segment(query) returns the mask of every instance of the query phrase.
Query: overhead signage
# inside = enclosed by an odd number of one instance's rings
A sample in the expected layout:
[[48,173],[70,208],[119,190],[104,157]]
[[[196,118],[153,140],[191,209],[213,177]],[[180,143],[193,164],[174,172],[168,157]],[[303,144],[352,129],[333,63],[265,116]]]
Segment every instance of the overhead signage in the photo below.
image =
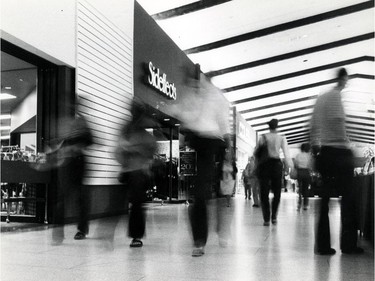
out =
[[154,66],[152,62],[149,62],[148,67],[148,83],[154,88],[167,97],[167,98],[175,100],[177,99],[177,91],[175,86],[174,83],[168,82],[167,79],[167,75],[164,73],[160,74],[160,70]]

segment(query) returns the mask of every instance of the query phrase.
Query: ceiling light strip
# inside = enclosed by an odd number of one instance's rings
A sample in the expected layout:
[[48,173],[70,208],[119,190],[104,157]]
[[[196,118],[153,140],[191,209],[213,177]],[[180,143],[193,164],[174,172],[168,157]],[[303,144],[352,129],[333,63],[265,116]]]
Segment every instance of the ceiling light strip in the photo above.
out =
[[346,66],[357,63],[365,61],[375,62],[375,58],[372,56],[362,56],[360,57],[329,64],[312,68],[290,73],[269,78],[256,81],[222,89],[223,92],[229,92],[238,90],[257,86],[292,78],[317,72]]
[[189,13],[195,12],[208,8],[225,3],[230,1],[232,0],[202,0],[172,9],[151,15],[151,17],[155,20],[162,20],[171,18],[188,14]]
[[212,71],[205,73],[206,76],[211,77],[225,74],[231,72],[259,66],[293,58],[313,53],[331,49],[351,44],[367,40],[370,40],[374,38],[375,34],[374,32],[370,32],[365,34],[344,39],[312,47],[275,56],[263,59],[234,66],[218,70]]
[[[337,82],[337,79],[328,79],[330,80],[320,81],[322,82],[313,83],[297,87],[287,89],[270,93],[265,94],[240,100],[234,101],[231,103],[234,105],[247,102],[276,96],[293,92],[300,91],[308,89],[322,86],[330,84]],[[359,74],[351,74],[350,76],[349,74],[349,79],[359,78],[375,80],[375,76],[371,75]],[[311,98],[315,98],[318,96],[314,95],[316,96],[309,97]]]
[[288,30],[303,26],[338,17],[368,9],[374,8],[374,1],[367,1],[361,3],[330,11],[301,19],[296,20],[255,31],[225,39],[184,50],[185,54],[191,54],[206,51],[249,40],[265,36],[279,32]]

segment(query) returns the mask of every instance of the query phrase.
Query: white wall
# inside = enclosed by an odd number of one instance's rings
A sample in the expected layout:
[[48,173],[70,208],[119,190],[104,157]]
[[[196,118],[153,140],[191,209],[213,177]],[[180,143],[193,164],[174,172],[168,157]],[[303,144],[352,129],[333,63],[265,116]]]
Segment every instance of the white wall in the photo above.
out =
[[102,185],[119,184],[117,178],[120,168],[114,153],[118,143],[120,129],[131,119],[130,110],[133,97],[133,38],[134,4],[133,0],[77,0],[77,7],[77,93],[81,96],[79,111],[87,117],[89,125],[92,129],[95,145],[91,146],[87,154],[88,167],[84,182],[89,185]]
[[72,67],[76,66],[75,52],[76,30],[76,0],[1,0],[1,37],[10,42],[20,47],[52,62],[58,65],[67,65]]

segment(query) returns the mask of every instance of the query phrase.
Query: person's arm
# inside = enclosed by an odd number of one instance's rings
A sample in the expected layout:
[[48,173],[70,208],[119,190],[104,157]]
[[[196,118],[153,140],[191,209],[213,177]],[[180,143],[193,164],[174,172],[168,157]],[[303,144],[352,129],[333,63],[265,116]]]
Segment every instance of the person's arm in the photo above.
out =
[[315,147],[320,145],[320,139],[321,125],[321,121],[320,119],[323,112],[322,111],[321,104],[321,100],[322,99],[318,98],[315,105],[310,123],[310,142],[312,147]]
[[288,167],[289,168],[293,168],[293,161],[291,159],[288,146],[287,141],[285,137],[286,136],[282,136],[282,138],[281,147],[284,154],[285,160]]

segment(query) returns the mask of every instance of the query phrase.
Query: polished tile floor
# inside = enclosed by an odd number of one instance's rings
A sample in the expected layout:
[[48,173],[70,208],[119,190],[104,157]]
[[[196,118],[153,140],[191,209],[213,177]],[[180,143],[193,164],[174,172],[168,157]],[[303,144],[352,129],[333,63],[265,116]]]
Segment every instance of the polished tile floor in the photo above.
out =
[[[247,201],[241,196],[233,197],[232,206],[228,208],[223,200],[212,200],[209,205],[210,215],[210,232],[205,254],[201,257],[191,257],[192,241],[189,230],[187,206],[183,204],[147,205],[147,235],[144,240],[144,248],[129,248],[129,239],[126,235],[127,216],[95,220],[91,222],[91,228],[88,240],[74,241],[75,225],[65,225],[65,241],[60,245],[51,245],[52,228],[38,228],[28,231],[23,230],[1,233],[1,281],[22,280],[81,280],[151,280],[155,281],[176,280],[264,280],[271,281],[350,280],[363,281],[374,280],[374,254],[372,246],[361,238],[359,244],[367,251],[362,256],[342,255],[340,251],[332,257],[313,255],[314,225],[317,199],[311,200],[310,210],[296,212],[296,194],[283,192],[277,225],[264,227],[260,208],[252,208],[252,201]],[[340,212],[338,200],[332,200],[330,208],[332,246],[339,251]],[[216,229],[218,213],[221,220],[221,227],[226,231],[219,237],[228,237],[227,246],[220,245]]]

